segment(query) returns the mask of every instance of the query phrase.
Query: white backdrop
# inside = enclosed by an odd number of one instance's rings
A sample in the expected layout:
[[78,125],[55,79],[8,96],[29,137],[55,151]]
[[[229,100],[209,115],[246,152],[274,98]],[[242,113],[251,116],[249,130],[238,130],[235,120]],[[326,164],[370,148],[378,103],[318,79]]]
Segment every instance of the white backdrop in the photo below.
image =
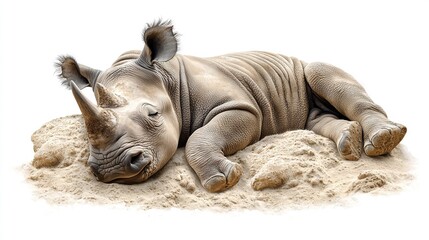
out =
[[[71,239],[96,237],[117,238],[179,237],[183,235],[190,238],[222,238],[226,236],[260,238],[270,237],[295,239],[299,238],[360,239],[428,239],[427,223],[428,207],[428,161],[426,153],[427,132],[424,114],[426,110],[428,78],[427,72],[429,7],[422,1],[357,1],[351,4],[344,1],[209,1],[176,1],[172,0],[132,1],[53,1],[8,0],[0,2],[0,44],[0,108],[1,138],[0,167],[1,180],[0,203],[0,239]],[[120,206],[97,206],[82,204],[62,206],[52,206],[32,195],[31,185],[26,182],[21,169],[22,165],[31,161],[33,155],[30,135],[43,124],[53,118],[80,113],[70,92],[61,87],[54,73],[53,63],[59,54],[69,54],[88,66],[105,70],[122,51],[142,48],[141,32],[145,24],[159,18],[172,19],[180,36],[180,54],[210,56],[239,51],[256,50],[272,51],[298,57],[306,61],[323,61],[337,65],[355,76],[365,87],[374,100],[385,108],[391,119],[406,124],[409,131],[403,143],[414,157],[416,179],[408,189],[400,193],[387,196],[370,196],[354,197],[350,206],[312,207],[308,209],[273,214],[254,211],[219,213],[204,211],[162,210],[140,211]]]

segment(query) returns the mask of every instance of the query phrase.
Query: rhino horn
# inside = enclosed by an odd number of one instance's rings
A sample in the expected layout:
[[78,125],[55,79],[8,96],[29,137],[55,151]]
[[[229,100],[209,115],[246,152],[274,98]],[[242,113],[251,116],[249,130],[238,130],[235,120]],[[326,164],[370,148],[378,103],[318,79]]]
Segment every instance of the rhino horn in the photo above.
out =
[[119,95],[114,93],[108,89],[103,85],[101,83],[97,83],[96,85],[95,92],[96,98],[99,106],[103,108],[115,108],[119,107],[124,106],[128,103],[127,100],[123,97]]
[[71,86],[72,92],[79,107],[83,116],[87,130],[89,138],[93,144],[100,144],[110,139],[114,134],[115,127],[117,124],[117,117],[115,113],[111,110],[101,108],[92,103],[80,90],[76,84],[72,80],[70,84]]

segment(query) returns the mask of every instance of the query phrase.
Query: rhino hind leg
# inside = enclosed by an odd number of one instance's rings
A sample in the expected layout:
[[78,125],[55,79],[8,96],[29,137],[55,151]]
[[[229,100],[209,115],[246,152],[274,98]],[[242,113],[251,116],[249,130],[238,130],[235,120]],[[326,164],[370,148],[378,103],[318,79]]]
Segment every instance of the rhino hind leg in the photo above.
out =
[[[389,121],[385,122],[378,122],[378,124],[374,124],[373,129],[366,137],[365,141],[364,146],[365,153],[369,156],[379,156],[388,153],[396,147],[406,134],[407,128],[401,124],[396,123]],[[373,122],[377,122],[376,118]]]
[[400,142],[405,135],[407,130],[405,126],[391,121],[387,118],[387,115],[381,107],[373,102],[364,89],[353,77],[342,70],[329,64],[319,63],[309,63],[304,70],[306,79],[315,96],[326,101],[335,108],[338,112],[349,120],[358,122],[362,126],[363,136],[363,148],[367,156],[378,156],[386,154],[393,150]]
[[360,124],[356,121],[351,121],[340,119],[336,116],[332,114],[323,112],[319,109],[315,108],[311,110],[307,123],[306,128],[313,131],[318,134],[328,138],[335,142],[339,153],[341,157],[347,160],[357,160],[360,158],[362,150],[362,129]]

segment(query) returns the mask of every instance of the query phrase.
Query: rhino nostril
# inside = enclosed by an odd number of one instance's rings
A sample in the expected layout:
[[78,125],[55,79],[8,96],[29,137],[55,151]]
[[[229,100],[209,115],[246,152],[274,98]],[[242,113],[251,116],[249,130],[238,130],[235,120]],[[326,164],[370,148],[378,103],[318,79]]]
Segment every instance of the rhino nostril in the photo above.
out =
[[130,164],[134,164],[134,165],[138,163],[141,159],[142,157],[142,153],[140,153],[136,155],[131,157],[130,162]]
[[137,172],[141,171],[144,167],[150,163],[150,158],[147,156],[142,152],[138,152],[130,156],[129,157],[128,164],[128,169],[133,172]]

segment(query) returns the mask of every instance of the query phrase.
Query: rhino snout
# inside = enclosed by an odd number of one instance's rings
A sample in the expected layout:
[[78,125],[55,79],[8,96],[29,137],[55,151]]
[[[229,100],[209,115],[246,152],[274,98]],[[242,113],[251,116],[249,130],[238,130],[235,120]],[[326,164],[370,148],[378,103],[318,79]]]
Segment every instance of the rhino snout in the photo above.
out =
[[88,162],[92,173],[93,173],[97,180],[104,182],[111,182],[117,179],[125,179],[133,177],[142,172],[144,168],[150,164],[153,160],[153,156],[150,152],[142,150],[134,150],[127,152],[122,162],[117,165],[122,165],[119,169],[116,164],[115,166],[110,166],[110,169],[103,168],[103,164],[99,164],[99,162],[95,158],[91,156]]

